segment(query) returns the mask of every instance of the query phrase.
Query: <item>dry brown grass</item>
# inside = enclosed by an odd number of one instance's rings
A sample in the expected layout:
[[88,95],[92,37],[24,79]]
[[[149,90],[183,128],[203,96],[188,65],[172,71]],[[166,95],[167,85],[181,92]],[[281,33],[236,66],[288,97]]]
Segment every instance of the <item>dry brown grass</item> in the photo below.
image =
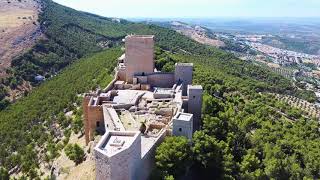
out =
[[204,34],[199,33],[193,29],[181,29],[177,32],[179,32],[189,37],[202,44],[208,45],[216,47],[224,47],[225,45],[226,44],[222,41],[216,39],[212,39],[208,37]]
[[35,19],[35,15],[33,10],[25,9],[19,9],[16,11],[6,11],[0,10],[0,29],[5,29],[8,31],[13,30],[11,29],[24,25],[22,24],[31,23],[28,21],[31,21]]
[[1,0],[0,3],[0,52],[0,78],[6,76],[5,69],[11,66],[11,62],[13,58],[19,55],[24,52],[28,49],[32,47],[37,39],[41,36],[41,32],[39,32],[39,26],[37,22],[39,9],[39,5],[36,1],[32,0],[23,0],[20,2],[17,0]]
[[[75,143],[79,145],[84,149],[86,153],[86,157],[85,161],[78,165],[75,165],[74,161],[69,160],[65,153],[62,149],[61,156],[56,159],[54,163],[55,164],[55,168],[59,171],[59,175],[56,177],[58,180],[62,179],[73,180],[75,179],[80,180],[94,180],[95,178],[95,161],[93,155],[93,148],[100,138],[101,137],[97,137],[95,142],[90,144],[86,147],[84,136],[79,137],[79,134],[76,134],[72,133],[70,137],[69,144],[75,144]],[[44,170],[44,169],[41,170],[46,172],[45,173],[44,177],[50,173],[48,169]],[[88,153],[88,148],[90,148],[90,153]]]

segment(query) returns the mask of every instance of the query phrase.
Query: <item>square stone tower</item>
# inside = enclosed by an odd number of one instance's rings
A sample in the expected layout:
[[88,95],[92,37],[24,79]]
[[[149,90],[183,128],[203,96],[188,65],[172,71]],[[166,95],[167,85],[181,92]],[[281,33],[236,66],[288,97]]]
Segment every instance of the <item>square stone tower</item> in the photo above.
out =
[[133,82],[133,78],[135,74],[143,75],[154,72],[154,36],[148,35],[130,35],[125,37],[125,60],[124,62],[126,70],[126,82],[131,83]]
[[187,95],[187,87],[192,84],[193,74],[193,63],[176,63],[175,66],[175,82],[178,84],[182,84],[183,89],[183,93],[182,93],[184,96]]
[[189,139],[192,139],[193,131],[193,115],[188,113],[178,113],[173,119],[173,130],[172,132],[174,136],[184,136]]
[[202,123],[201,120],[202,109],[202,105],[203,89],[201,85],[188,85],[188,113],[194,114],[193,115],[193,127],[194,131],[200,129]]
[[133,132],[125,131],[127,132],[115,131],[108,131],[101,139],[97,145],[94,150],[95,154],[96,168],[96,180],[129,180],[144,179],[139,176],[140,169],[141,155],[141,136],[140,132]]

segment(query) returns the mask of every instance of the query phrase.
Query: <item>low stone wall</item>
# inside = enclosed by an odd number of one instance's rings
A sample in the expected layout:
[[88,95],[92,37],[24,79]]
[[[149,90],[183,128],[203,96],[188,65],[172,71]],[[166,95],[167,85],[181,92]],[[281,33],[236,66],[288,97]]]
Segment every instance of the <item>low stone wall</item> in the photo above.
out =
[[162,108],[160,109],[155,111],[156,116],[157,115],[168,116],[172,116],[173,114],[173,109],[171,108]]
[[159,73],[153,73],[148,75],[148,84],[149,84],[153,87],[171,88],[174,84],[175,76],[174,78],[174,73],[163,73],[157,72]]
[[117,80],[117,78],[116,78],[118,73],[116,73],[115,77],[108,85],[104,90],[103,88],[103,92],[107,92],[111,90],[112,88],[113,90],[114,84]]
[[162,129],[167,125],[161,124],[149,124],[149,128],[152,129]]
[[125,129],[118,116],[116,112],[113,108],[109,108],[105,106],[103,108],[104,120],[106,128],[106,129],[111,130],[121,131],[125,131]]

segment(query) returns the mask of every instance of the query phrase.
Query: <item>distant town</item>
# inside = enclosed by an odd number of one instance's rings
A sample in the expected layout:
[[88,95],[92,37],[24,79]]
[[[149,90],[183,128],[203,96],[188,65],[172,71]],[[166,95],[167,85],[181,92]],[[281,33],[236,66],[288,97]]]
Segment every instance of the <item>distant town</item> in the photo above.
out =
[[316,55],[275,47],[265,42],[270,41],[276,43],[282,44],[276,40],[277,36],[270,33],[261,33],[233,32],[225,32],[215,31],[198,24],[194,25],[178,21],[166,22],[153,22],[151,21],[146,23],[161,25],[167,27],[169,26],[176,31],[189,37],[200,43],[216,47],[232,53],[236,56],[243,60],[252,62],[258,65],[264,66],[281,75],[294,81],[296,87],[314,92],[319,101],[313,104],[316,108],[320,108],[320,69],[319,71],[320,63],[320,55]]
[[[320,73],[319,69],[320,65],[320,55],[314,55],[298,52],[283,49],[274,47],[263,43],[263,38],[271,38],[274,36],[269,34],[261,35],[252,34],[246,35],[241,34],[232,36],[224,35],[224,37],[230,38],[234,41],[239,42],[244,45],[246,45],[256,52],[256,55],[248,54],[241,54],[240,58],[244,60],[250,60],[267,65],[270,68],[275,72],[280,74],[288,78],[292,78],[297,83],[303,84],[304,89],[310,90],[315,92],[316,96],[320,99]],[[316,103],[318,107],[320,104]]]

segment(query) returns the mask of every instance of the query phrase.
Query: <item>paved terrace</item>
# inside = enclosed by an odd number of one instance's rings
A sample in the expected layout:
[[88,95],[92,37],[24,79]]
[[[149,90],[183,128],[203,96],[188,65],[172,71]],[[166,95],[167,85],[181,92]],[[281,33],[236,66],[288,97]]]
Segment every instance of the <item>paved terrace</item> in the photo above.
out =
[[129,148],[136,138],[137,138],[138,134],[134,132],[123,132],[117,131],[119,132],[108,132],[103,136],[107,136],[107,137],[104,141],[97,145],[98,148],[100,152],[110,157],[125,149]]

